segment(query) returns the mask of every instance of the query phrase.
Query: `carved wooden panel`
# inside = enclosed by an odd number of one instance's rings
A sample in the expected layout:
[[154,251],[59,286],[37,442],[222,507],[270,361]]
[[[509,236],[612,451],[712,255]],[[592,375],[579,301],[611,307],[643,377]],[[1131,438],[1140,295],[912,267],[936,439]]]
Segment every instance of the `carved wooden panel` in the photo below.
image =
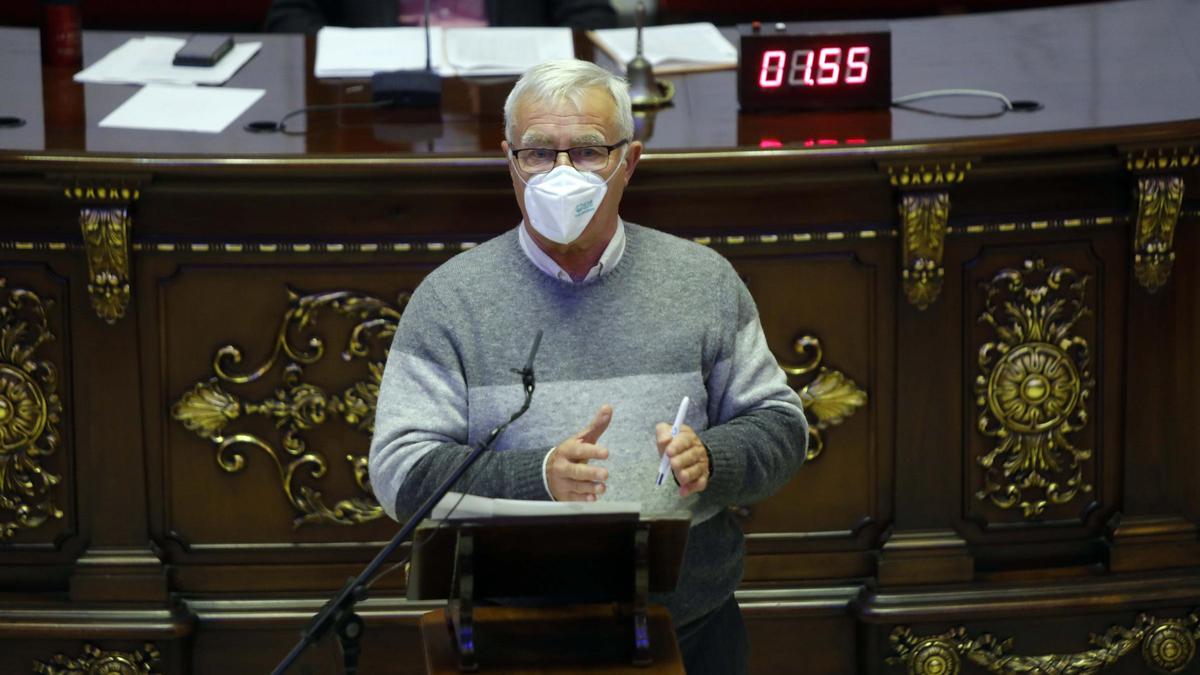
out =
[[71,433],[72,411],[70,396],[68,294],[67,281],[42,264],[0,262],[0,556],[14,562],[13,553],[57,548],[63,538],[74,530],[74,512]]
[[1082,524],[1099,506],[1113,499],[1106,492],[1107,465],[1119,455],[1118,439],[1105,431],[1104,403],[1116,354],[1106,351],[1105,331],[1114,294],[1121,294],[1106,276],[1107,266],[1091,243],[1081,241],[1032,247],[987,247],[964,268],[964,457],[963,505],[965,518],[982,528],[1027,529],[1048,525]]
[[359,542],[386,539],[394,528],[370,494],[366,463],[378,384],[393,332],[409,293],[431,266],[365,262],[356,266],[308,266],[184,265],[158,281],[159,336],[162,345],[163,537],[191,551],[227,552],[284,543]]

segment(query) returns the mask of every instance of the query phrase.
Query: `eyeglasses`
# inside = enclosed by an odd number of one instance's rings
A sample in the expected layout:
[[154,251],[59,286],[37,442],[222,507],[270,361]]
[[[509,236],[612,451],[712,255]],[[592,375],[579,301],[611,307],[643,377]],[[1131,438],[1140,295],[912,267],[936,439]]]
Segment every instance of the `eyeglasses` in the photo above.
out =
[[566,153],[571,163],[577,170],[594,172],[602,170],[608,166],[613,151],[629,143],[627,139],[612,145],[594,145],[574,147],[563,149],[541,148],[531,148],[515,149],[511,151],[518,167],[526,173],[535,174],[548,172],[554,168],[559,154]]

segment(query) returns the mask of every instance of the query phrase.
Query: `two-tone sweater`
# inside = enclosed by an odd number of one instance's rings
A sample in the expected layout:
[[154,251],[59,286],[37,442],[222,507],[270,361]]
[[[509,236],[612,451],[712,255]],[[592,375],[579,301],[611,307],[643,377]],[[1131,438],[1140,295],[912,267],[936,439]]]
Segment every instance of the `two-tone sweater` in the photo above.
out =
[[[537,388],[530,408],[460,480],[472,495],[547,501],[542,462],[549,449],[584,428],[602,404],[613,405],[612,421],[598,443],[608,448],[608,478],[602,500],[639,501],[643,514],[690,512],[692,520],[679,583],[674,593],[652,599],[666,605],[680,626],[716,608],[734,592],[742,576],[743,536],[728,507],[761,501],[782,487],[804,460],[808,430],[800,401],[768,348],[753,299],[732,266],[712,249],[667,234],[626,222],[626,248],[618,266],[587,283],[573,284],[545,275],[522,252],[515,229],[454,257],[427,276],[413,293],[400,320],[380,385],[369,467],[372,489],[386,512],[398,520],[414,512],[486,436],[520,407],[525,393],[515,369],[524,364],[537,329],[545,331],[535,362]],[[684,395],[692,402],[686,418],[712,456],[712,472],[706,491],[681,498],[673,481],[655,486],[660,457],[655,442],[655,423],[670,423]]]

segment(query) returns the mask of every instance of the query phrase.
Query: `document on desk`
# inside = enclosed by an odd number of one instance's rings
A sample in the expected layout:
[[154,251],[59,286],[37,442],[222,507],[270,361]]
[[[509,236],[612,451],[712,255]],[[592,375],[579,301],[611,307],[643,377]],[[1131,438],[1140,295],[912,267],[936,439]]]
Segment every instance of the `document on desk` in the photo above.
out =
[[264,95],[266,90],[168,85],[147,85],[98,123],[100,127],[216,133],[220,133]]
[[436,505],[430,517],[434,520],[450,519],[455,520],[521,516],[556,516],[611,514],[640,514],[642,505],[638,502],[610,501],[584,502],[565,502],[501,499],[487,498],[450,492]]
[[[693,23],[645,27],[643,35],[643,54],[658,74],[735,68],[738,60],[737,48],[711,23]],[[589,36],[595,44],[623,67],[636,56],[636,28],[621,28],[590,31]]]
[[[482,76],[519,74],[536,64],[553,59],[573,58],[574,51],[570,28],[442,28],[430,29],[431,65],[440,76]],[[377,72],[425,69],[425,29],[413,27],[359,28],[325,27],[318,32],[315,74],[317,78],[365,78]]]
[[187,41],[179,38],[148,36],[137,38],[132,38],[74,76],[76,82],[98,84],[139,84],[222,85],[230,79],[261,49],[262,42],[248,42],[238,43],[213,66],[200,67],[172,65],[175,54]]

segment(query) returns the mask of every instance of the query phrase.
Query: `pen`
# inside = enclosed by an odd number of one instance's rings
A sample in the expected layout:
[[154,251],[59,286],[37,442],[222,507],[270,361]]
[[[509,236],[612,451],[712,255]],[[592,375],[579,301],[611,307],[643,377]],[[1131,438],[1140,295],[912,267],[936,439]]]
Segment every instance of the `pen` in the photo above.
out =
[[[689,405],[689,399],[686,395],[681,402],[671,430],[671,437],[673,438],[677,436],[684,421]],[[669,457],[664,450],[660,464],[658,474],[656,481],[656,486],[662,485],[665,477],[670,468]]]

